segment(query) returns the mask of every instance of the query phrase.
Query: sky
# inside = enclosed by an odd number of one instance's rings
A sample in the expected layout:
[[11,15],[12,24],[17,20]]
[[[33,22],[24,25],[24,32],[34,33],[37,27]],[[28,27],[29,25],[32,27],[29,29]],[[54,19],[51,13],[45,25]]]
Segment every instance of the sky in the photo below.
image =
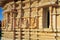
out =
[[2,7],[0,7],[0,19],[2,22],[3,17],[2,13],[3,11]]

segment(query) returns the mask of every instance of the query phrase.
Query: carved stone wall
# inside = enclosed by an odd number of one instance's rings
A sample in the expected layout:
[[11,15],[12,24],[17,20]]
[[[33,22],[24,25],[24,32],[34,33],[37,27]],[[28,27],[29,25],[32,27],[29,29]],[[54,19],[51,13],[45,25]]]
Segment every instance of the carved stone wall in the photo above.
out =
[[[22,0],[24,1],[10,2],[4,5],[6,6],[3,7],[4,11],[4,13],[3,11],[4,18],[2,22],[2,34],[3,32],[2,36],[8,38],[9,38],[13,40],[17,40],[15,39],[20,40],[49,40],[47,39],[52,40],[59,40],[60,38],[60,21],[59,23],[60,17],[59,19],[60,15],[59,12],[60,14],[60,7],[57,5],[55,5],[56,0],[55,1],[49,0],[42,1],[44,0],[41,1],[37,0]],[[49,19],[50,19],[49,24],[49,29],[48,27],[46,28],[43,27],[43,24],[45,24],[43,21],[43,15],[45,14],[44,10],[45,12],[44,8],[47,8],[48,7],[50,16]],[[44,21],[47,21],[45,19],[46,15],[44,18]],[[51,3],[52,1],[52,5]],[[8,34],[10,35],[7,35]]]

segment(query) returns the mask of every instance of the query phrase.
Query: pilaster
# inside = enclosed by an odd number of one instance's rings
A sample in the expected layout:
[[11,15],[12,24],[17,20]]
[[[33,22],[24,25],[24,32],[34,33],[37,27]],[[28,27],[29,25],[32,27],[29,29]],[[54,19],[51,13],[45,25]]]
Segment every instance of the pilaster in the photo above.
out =
[[53,9],[53,29],[56,33],[57,29],[56,31],[57,23],[56,25],[57,21],[56,10],[55,6]]

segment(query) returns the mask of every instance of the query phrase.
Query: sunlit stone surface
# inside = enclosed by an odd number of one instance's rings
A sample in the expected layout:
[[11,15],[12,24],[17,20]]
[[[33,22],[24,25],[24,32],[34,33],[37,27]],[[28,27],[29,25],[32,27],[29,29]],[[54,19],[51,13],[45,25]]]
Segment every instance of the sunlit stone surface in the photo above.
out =
[[4,2],[0,1],[0,6],[2,6],[4,11],[3,12],[4,19],[2,21],[2,40],[60,40],[60,2],[56,0],[13,0],[15,1],[11,0],[5,1],[6,0],[2,1]]

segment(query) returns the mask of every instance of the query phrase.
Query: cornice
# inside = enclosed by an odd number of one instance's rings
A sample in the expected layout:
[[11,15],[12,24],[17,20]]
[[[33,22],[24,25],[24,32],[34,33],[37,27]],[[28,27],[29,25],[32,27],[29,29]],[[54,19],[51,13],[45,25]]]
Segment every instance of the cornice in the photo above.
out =
[[14,0],[7,0],[9,1],[5,0],[0,0],[0,5],[2,8],[5,4],[10,2]]

